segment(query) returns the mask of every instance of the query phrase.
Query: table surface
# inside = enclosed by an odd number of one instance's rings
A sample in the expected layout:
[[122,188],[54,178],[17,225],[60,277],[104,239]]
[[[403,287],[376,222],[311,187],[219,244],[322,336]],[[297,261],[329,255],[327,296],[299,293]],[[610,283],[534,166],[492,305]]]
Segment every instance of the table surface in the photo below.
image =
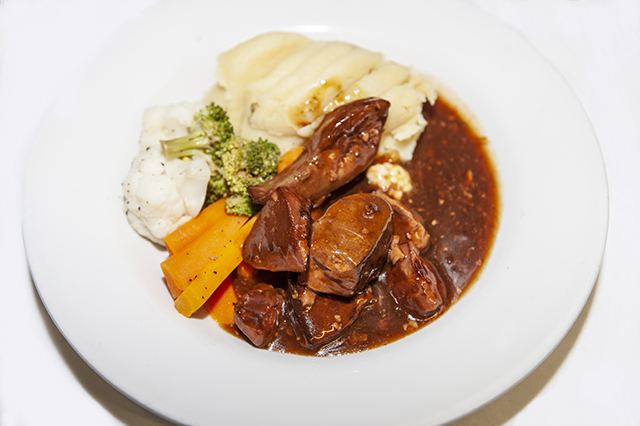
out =
[[[559,69],[582,102],[596,132],[607,167],[610,196],[610,219],[608,240],[600,276],[584,310],[564,340],[538,369],[502,397],[454,424],[458,426],[481,425],[640,425],[640,269],[640,166],[640,2],[593,0],[571,1],[537,1],[478,0],[469,1],[520,32]],[[135,404],[115,390],[82,361],[58,331],[40,301],[29,274],[21,233],[23,193],[26,166],[39,124],[65,84],[91,62],[122,28],[132,24],[159,0],[105,0],[73,1],[0,0],[0,143],[4,151],[0,157],[0,249],[3,295],[0,299],[0,426],[68,425],[170,425],[165,421]]]

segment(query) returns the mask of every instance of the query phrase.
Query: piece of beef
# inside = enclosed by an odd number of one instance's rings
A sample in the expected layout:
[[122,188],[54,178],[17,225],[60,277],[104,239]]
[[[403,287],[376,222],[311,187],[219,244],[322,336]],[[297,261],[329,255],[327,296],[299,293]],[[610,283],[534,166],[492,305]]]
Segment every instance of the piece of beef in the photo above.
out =
[[290,279],[289,284],[290,305],[294,315],[295,323],[299,331],[301,344],[309,349],[315,349],[325,345],[339,338],[354,322],[365,307],[372,303],[373,299],[371,288],[367,287],[364,291],[351,297],[343,297],[318,293],[304,286],[299,285]]
[[383,128],[386,121],[390,102],[375,98],[367,98],[343,105],[328,113],[305,145],[302,154],[281,173],[261,184],[249,187],[248,191],[256,203],[263,204],[267,202],[271,193],[278,187],[287,187],[309,199],[316,207],[333,191],[342,186],[364,171],[373,161],[377,153]]
[[393,211],[389,203],[379,196],[369,193],[358,193],[341,199],[330,206],[321,218],[313,223],[311,240],[308,272],[300,276],[301,283],[318,292],[343,296],[351,296],[362,290],[367,283],[384,269],[393,235]]
[[284,315],[283,311],[284,307],[284,298],[272,285],[259,283],[241,297],[238,301],[234,309],[234,321],[239,330],[256,346],[262,348],[266,347],[275,337],[279,326],[280,318]]
[[418,249],[412,242],[407,241],[392,245],[389,254],[389,261],[387,265],[388,281],[391,293],[403,310],[416,318],[424,320],[438,314],[443,310],[446,299],[446,290],[435,269],[428,261],[422,258]]
[[281,271],[303,272],[307,269],[309,252],[309,240],[311,231],[310,204],[309,200],[300,197],[288,188],[278,188],[273,192],[261,211],[243,246],[243,260],[255,268],[274,272]]
[[421,251],[425,250],[428,246],[430,241],[430,236],[424,225],[424,221],[420,214],[403,203],[387,195],[382,191],[376,191],[375,194],[385,199],[391,206],[394,212],[394,232],[399,238],[399,242],[410,241]]

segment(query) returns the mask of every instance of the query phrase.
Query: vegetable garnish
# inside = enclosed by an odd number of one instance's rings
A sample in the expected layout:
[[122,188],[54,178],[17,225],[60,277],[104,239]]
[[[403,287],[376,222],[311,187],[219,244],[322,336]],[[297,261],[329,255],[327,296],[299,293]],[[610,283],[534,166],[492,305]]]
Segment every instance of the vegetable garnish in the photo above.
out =
[[245,216],[252,216],[260,209],[253,201],[245,189],[249,186],[259,184],[276,174],[281,151],[276,145],[264,139],[248,140],[235,135],[233,127],[224,109],[214,103],[212,103],[195,113],[191,132],[185,136],[161,142],[167,159],[200,156],[206,159],[211,171],[204,204],[206,206],[222,198],[226,198],[225,205],[228,213]]
[[224,199],[222,199],[206,207],[196,216],[179,227],[164,239],[165,245],[170,255],[176,253],[205,232],[209,228],[215,225],[225,213],[224,203]]
[[227,185],[229,195],[225,202],[226,211],[231,214],[251,216],[258,212],[259,208],[247,191],[247,187],[260,184],[266,181],[276,174],[278,162],[280,158],[280,150],[276,145],[263,139],[255,141],[235,137],[230,140],[222,156],[222,174]]
[[242,246],[253,226],[257,217],[257,215],[249,220],[222,244],[214,256],[175,300],[175,305],[178,311],[184,316],[189,317],[200,308],[229,275],[234,271],[243,260],[242,251]]
[[161,142],[167,159],[187,157],[198,155],[202,156],[213,153],[220,152],[220,147],[226,144],[234,135],[233,126],[229,121],[226,113],[223,108],[213,103],[196,112],[194,115],[191,131],[188,135]]
[[284,153],[277,167],[277,173],[281,173],[283,170],[297,159],[303,151],[303,146],[299,146],[291,149]]
[[206,302],[205,306],[211,317],[215,321],[220,325],[230,326],[234,324],[234,307],[238,300],[232,285],[231,277],[227,277],[213,294]]
[[213,260],[220,249],[249,218],[248,216],[240,216],[232,215],[221,209],[220,214],[217,218],[215,223],[187,245],[161,263],[161,267],[171,294],[175,299],[195,280],[207,263]]

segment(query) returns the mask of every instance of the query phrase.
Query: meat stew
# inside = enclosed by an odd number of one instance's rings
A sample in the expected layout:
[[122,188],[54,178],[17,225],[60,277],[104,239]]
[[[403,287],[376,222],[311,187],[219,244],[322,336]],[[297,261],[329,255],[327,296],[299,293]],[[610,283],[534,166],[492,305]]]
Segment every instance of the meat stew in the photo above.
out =
[[[235,324],[227,330],[261,347],[275,351],[318,356],[349,354],[388,344],[416,331],[440,316],[470,287],[488,257],[497,227],[499,202],[497,180],[486,149],[486,140],[478,136],[453,108],[441,99],[433,105],[425,104],[423,113],[429,123],[419,140],[412,160],[400,164],[410,173],[414,189],[398,201],[387,196],[368,183],[362,169],[347,185],[319,193],[315,184],[311,201],[304,194],[283,208],[269,206],[269,197],[276,188],[259,189],[266,208],[284,211],[289,222],[298,224],[299,233],[309,243],[290,243],[296,250],[296,269],[284,271],[282,267],[267,270],[259,265],[251,274],[234,274],[233,287],[239,299]],[[349,255],[359,259],[349,266],[329,261],[331,244],[351,237],[359,241]],[[268,324],[262,332],[252,325],[256,320],[247,311],[246,306],[258,306],[257,310],[275,307],[265,320]],[[339,228],[345,231],[340,235],[322,224],[329,221],[343,221]],[[371,225],[364,226],[362,220],[353,218],[371,216]],[[312,242],[324,233],[324,245]],[[378,126],[381,120],[369,120]],[[290,205],[300,206],[294,212]],[[288,199],[278,194],[275,199]]]

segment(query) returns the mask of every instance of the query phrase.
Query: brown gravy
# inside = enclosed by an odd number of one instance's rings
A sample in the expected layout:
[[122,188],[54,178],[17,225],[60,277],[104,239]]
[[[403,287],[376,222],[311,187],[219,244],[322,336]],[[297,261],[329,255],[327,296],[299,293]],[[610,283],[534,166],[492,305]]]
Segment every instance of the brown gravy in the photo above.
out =
[[[448,290],[447,308],[454,303],[472,283],[488,256],[497,227],[499,202],[496,176],[486,150],[486,139],[477,136],[453,108],[440,99],[434,106],[426,105],[423,111],[428,124],[418,143],[413,159],[403,165],[410,173],[415,188],[402,201],[419,212],[423,217],[432,242],[422,256],[433,264]],[[434,318],[424,321],[415,320],[399,309],[386,284],[387,274],[383,274],[371,285],[376,302],[365,309],[351,327],[338,339],[316,350],[307,350],[299,344],[289,317],[282,322],[278,335],[269,350],[306,355],[324,356],[352,353],[381,346],[399,339],[430,323]],[[233,281],[234,290],[240,297],[258,281],[270,283],[277,287],[286,288],[287,274],[261,272],[251,279],[237,275]],[[240,337],[245,338],[234,325],[227,330]],[[366,182],[355,183],[359,189],[366,188]]]

